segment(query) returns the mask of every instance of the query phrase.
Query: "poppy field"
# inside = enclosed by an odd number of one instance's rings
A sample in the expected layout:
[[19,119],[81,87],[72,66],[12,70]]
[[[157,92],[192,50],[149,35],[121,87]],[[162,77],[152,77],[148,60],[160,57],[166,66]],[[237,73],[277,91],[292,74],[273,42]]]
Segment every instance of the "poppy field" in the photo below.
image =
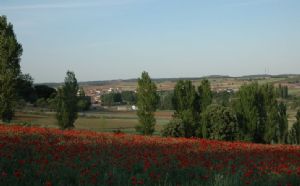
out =
[[32,186],[39,185],[49,186],[54,185],[64,186],[69,185],[279,185],[300,185],[300,146],[284,145],[265,145],[240,142],[226,142],[198,139],[152,137],[124,134],[102,133],[80,130],[63,130],[32,127],[27,127],[12,125],[0,125],[0,185],[28,185]]

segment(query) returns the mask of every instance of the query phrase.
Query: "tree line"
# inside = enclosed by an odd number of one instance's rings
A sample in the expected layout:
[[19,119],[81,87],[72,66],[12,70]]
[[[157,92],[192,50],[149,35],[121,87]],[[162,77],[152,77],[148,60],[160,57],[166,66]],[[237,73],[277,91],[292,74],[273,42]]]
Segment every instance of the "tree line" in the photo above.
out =
[[[239,90],[232,98],[229,105],[226,94],[221,95],[221,97],[225,96],[226,103],[213,103],[213,98],[214,94],[211,89],[210,82],[205,78],[199,87],[195,87],[190,80],[179,80],[176,84],[172,96],[172,104],[175,111],[171,120],[162,131],[162,136],[185,137],[195,137],[219,140],[225,140],[232,141],[236,140],[270,144],[271,143],[283,143],[299,144],[300,136],[300,110],[296,115],[297,120],[289,131],[287,116],[287,106],[278,98],[287,97],[286,93],[278,94],[281,92],[287,92],[287,87],[280,86],[276,88],[271,84],[266,84],[260,85],[256,82],[241,86]],[[150,78],[147,72],[143,72],[141,77],[138,81],[137,101],[139,110],[138,113],[140,124],[137,130],[144,134],[149,135],[153,134],[155,123],[154,113],[158,106],[158,102],[159,98],[155,84]]]
[[101,95],[101,104],[105,106],[110,106],[126,104],[129,105],[136,104],[137,96],[135,92],[133,91],[124,91],[120,92],[113,92]]

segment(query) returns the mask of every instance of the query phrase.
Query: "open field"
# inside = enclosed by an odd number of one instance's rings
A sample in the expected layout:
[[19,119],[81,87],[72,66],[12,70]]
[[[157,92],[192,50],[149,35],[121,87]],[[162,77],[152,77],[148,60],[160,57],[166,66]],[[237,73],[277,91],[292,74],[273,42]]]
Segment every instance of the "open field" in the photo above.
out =
[[198,139],[147,137],[136,135],[132,135],[105,133],[97,133],[89,131],[71,130],[62,131],[55,129],[32,127],[26,127],[0,124],[0,166],[1,170],[0,185],[8,185],[12,186],[21,185],[28,186],[49,185],[126,185],[164,185],[228,185],[232,186],[257,185],[264,186],[285,185],[298,186],[300,182],[300,147],[288,145],[264,145],[236,142],[226,142]]
[[289,90],[289,94],[292,95],[294,95],[300,97],[300,88],[290,88]]
[[[83,114],[81,113],[75,123],[75,129],[85,129],[93,131],[104,132],[110,132],[114,131],[119,130],[126,133],[131,133],[136,134],[135,127],[138,123],[138,119],[136,113],[131,111],[121,111],[101,112],[87,112]],[[18,112],[15,117],[13,122],[20,123],[30,123],[31,125],[49,128],[57,128],[57,122],[54,113],[45,113],[41,112],[37,113]],[[157,122],[155,135],[160,135],[160,132],[166,124],[170,121],[172,117],[173,111],[157,111],[155,115]],[[288,115],[289,129],[296,120],[295,116],[297,112],[294,110],[288,110]]]
[[[83,114],[81,113],[75,123],[76,129],[85,129],[95,131],[107,132],[111,132],[115,130],[120,130],[127,133],[136,133],[135,126],[138,125],[138,119],[135,112],[119,112],[113,111],[115,112],[87,112]],[[18,112],[13,122],[21,123],[27,122],[32,125],[50,128],[57,128],[56,119],[54,113],[39,113],[31,114],[33,113]],[[157,119],[156,132],[155,134],[159,135],[164,125],[168,123],[173,113],[172,111],[160,111],[155,114]]]

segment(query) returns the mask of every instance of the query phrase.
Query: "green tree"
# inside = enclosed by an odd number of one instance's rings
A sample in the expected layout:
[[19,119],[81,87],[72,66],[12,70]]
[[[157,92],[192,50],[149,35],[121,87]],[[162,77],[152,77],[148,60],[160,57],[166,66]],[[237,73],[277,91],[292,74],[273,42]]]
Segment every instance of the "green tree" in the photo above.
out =
[[110,94],[105,94],[101,95],[101,104],[107,106],[112,106],[114,102],[113,101],[113,93],[108,93]]
[[286,109],[284,109],[282,105],[278,104],[275,90],[273,85],[268,84],[262,85],[258,85],[258,83],[254,83],[242,86],[237,94],[237,98],[234,104],[234,108],[237,114],[238,121],[241,131],[243,139],[244,140],[260,143],[269,143],[282,141],[283,138],[286,138]]
[[294,144],[300,144],[300,110],[298,110],[296,117],[297,120],[293,125],[290,131],[289,132],[289,143]]
[[0,16],[0,116],[3,121],[7,122],[11,121],[14,114],[14,110],[15,104],[17,99],[16,90],[17,79],[21,72],[20,67],[20,58],[22,54],[22,48],[21,44],[17,42],[16,36],[13,29],[13,25],[7,22],[7,18],[4,16]]
[[231,100],[234,95],[234,93],[232,92],[223,91],[219,92],[214,92],[213,97],[214,99],[214,103],[219,104],[223,106],[231,106]]
[[47,99],[53,97],[55,97],[57,93],[56,89],[53,88],[46,85],[35,85],[34,87],[36,94],[36,95],[38,99],[41,98]]
[[20,74],[17,80],[17,87],[16,85],[17,91],[17,95],[19,99],[22,99],[26,101],[27,102],[34,103],[36,100],[36,95],[35,90],[33,86],[33,78],[28,74]]
[[51,110],[55,111],[57,106],[57,98],[55,97],[53,98],[48,98],[47,100],[48,108]]
[[81,87],[78,92],[78,99],[77,106],[79,111],[84,111],[89,110],[89,109],[91,105],[91,101],[90,97],[85,95],[84,89]]
[[205,80],[202,80],[201,84],[198,88],[199,99],[200,111],[201,112],[205,111],[206,107],[210,105],[212,102],[213,95],[211,89],[210,83],[207,79],[203,79]]
[[288,94],[288,87],[286,86],[282,86],[280,83],[278,87],[276,90],[276,92],[278,96],[279,97],[283,99],[287,99],[289,95]]
[[280,102],[278,106],[278,118],[279,116],[278,123],[279,121],[278,127],[276,132],[277,136],[277,141],[275,142],[282,143],[287,143],[288,131],[288,124],[287,113],[287,108],[285,104],[281,102]]
[[209,106],[208,106],[205,111],[201,114],[201,124],[202,130],[198,130],[198,132],[202,132],[202,134],[198,134],[198,136],[202,136],[205,138],[218,140],[222,140],[231,141],[239,139],[239,131],[238,126],[237,119],[233,111],[229,107],[225,107],[220,105],[213,104]]
[[162,132],[161,132],[163,136],[182,137],[185,136],[185,130],[183,125],[183,121],[181,119],[177,118],[172,118],[172,120],[163,128]]
[[78,97],[77,99],[78,88],[78,84],[74,72],[72,72],[68,71],[66,75],[67,75],[65,79],[64,84],[62,87],[58,89],[57,100],[57,106],[56,108],[57,112],[56,117],[59,125],[61,129],[71,128],[74,127],[74,123],[77,118],[77,105]]
[[178,119],[180,119],[176,121],[181,121],[184,129],[184,137],[190,137],[195,136],[195,132],[198,127],[199,111],[199,104],[198,100],[199,98],[197,94],[194,86],[193,86],[191,81],[185,81],[181,80],[176,83],[174,90],[173,99],[173,106],[175,110],[175,112],[173,117]]
[[118,104],[122,103],[122,98],[121,93],[116,93],[112,92],[112,93],[105,94],[101,96],[101,101],[102,105],[112,106]]
[[137,103],[138,109],[137,114],[139,119],[140,125],[136,126],[136,130],[146,135],[152,135],[155,130],[155,125],[156,121],[154,116],[154,112],[156,111],[159,99],[157,92],[157,88],[154,82],[153,83],[147,72],[144,71],[141,76],[142,77],[138,79],[137,96]]
[[234,107],[237,114],[238,124],[239,122],[239,127],[241,130],[243,140],[255,142],[263,142],[263,136],[262,131],[264,123],[262,123],[263,121],[261,120],[265,118],[264,110],[262,108],[263,104],[264,106],[263,100],[263,96],[260,92],[258,83],[253,83],[249,85],[244,85],[242,86],[237,94],[237,98]]
[[173,91],[162,91],[158,94],[161,94],[159,95],[160,99],[159,104],[159,109],[162,110],[171,110],[175,109],[173,107],[172,101],[173,97]]
[[121,100],[127,104],[136,104],[137,98],[137,96],[135,92],[133,91],[122,91],[121,94]]
[[80,87],[77,94],[78,94],[79,97],[85,97],[86,95],[84,89],[81,87]]
[[46,108],[48,105],[48,103],[46,99],[44,98],[39,98],[36,102],[36,106],[40,107],[41,108]]
[[260,116],[261,124],[260,132],[263,138],[263,143],[270,143],[275,142],[278,140],[276,136],[276,132],[280,125],[279,110],[279,106],[277,101],[276,92],[274,86],[270,84],[265,84],[258,87],[260,88],[260,92],[262,95],[262,99],[260,103],[259,101],[260,107],[259,113],[260,112],[261,112]]
[[122,102],[122,97],[121,93],[117,92],[118,93],[113,93],[113,102],[117,104],[121,104]]

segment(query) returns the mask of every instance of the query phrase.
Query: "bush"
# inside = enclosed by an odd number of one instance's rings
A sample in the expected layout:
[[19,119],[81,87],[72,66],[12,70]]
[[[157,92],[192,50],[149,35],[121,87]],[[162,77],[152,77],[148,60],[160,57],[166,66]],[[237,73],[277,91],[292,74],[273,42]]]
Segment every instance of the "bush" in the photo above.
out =
[[223,140],[232,141],[238,139],[238,126],[237,119],[234,113],[230,108],[219,105],[210,105],[202,115],[201,126],[198,130],[198,136],[201,136],[205,138],[219,140]]
[[45,98],[39,98],[36,102],[36,106],[43,108],[47,107],[48,104]]
[[173,118],[164,128],[162,131],[162,135],[165,136],[180,137],[184,136],[184,128],[182,120],[177,118]]

